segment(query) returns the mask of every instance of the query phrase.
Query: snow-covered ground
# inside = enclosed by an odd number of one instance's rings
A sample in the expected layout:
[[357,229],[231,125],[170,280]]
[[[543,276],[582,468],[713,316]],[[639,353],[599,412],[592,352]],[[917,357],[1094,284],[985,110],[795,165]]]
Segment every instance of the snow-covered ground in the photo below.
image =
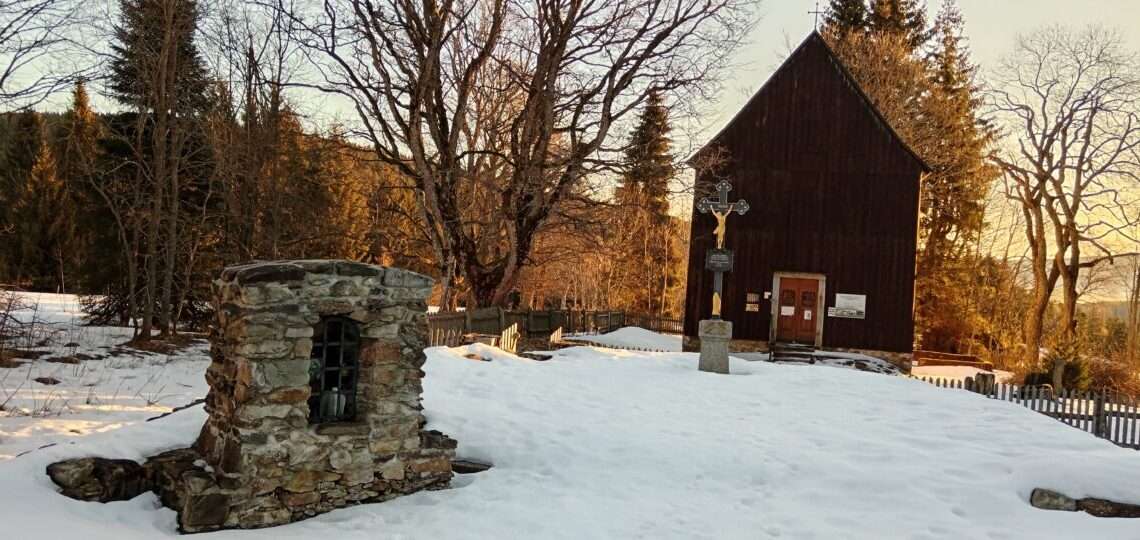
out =
[[19,320],[33,325],[29,331],[6,346],[43,353],[39,359],[17,359],[19,366],[0,370],[0,462],[44,445],[72,442],[89,434],[115,430],[171,410],[206,394],[204,371],[209,362],[207,343],[198,340],[175,354],[158,354],[120,346],[132,336],[129,328],[83,326],[80,306],[75,295],[19,293],[22,307],[12,313]]
[[[1140,525],[1135,520],[1094,518],[1086,514],[1036,510],[1026,502],[1033,487],[1054,488],[1076,497],[1097,496],[1140,504],[1140,453],[1120,448],[1016,405],[908,379],[850,370],[732,360],[730,377],[698,372],[696,354],[638,352],[575,347],[557,351],[549,362],[528,361],[483,345],[428,349],[424,401],[429,426],[459,440],[458,456],[492,462],[489,472],[455,477],[452,488],[344,509],[280,528],[203,534],[202,538],[282,539],[303,538],[566,538],[997,539],[1053,538],[1140,539]],[[0,462],[0,523],[6,537],[25,539],[77,538],[127,540],[177,537],[174,515],[149,494],[130,501],[102,504],[73,501],[57,494],[43,468],[63,458],[93,455],[136,459],[193,442],[205,417],[200,405],[151,422],[120,419],[103,430],[84,430],[56,445]],[[185,398],[204,396],[202,348],[197,347],[123,371],[139,378],[158,372],[167,387],[185,387]],[[59,440],[58,434],[29,432],[19,437],[21,449]],[[22,418],[0,417],[3,430]],[[491,358],[490,363],[468,360],[468,353]],[[89,413],[114,419],[121,412]],[[83,414],[68,411],[60,419]]]
[[[911,374],[916,377],[925,377],[956,380],[964,380],[969,377],[976,377],[978,373],[983,373],[985,370],[967,366],[917,366],[912,368]],[[1002,383],[1006,383],[1010,382],[1013,376],[1012,372],[1001,370],[993,370],[997,382]]]
[[574,336],[566,339],[581,341],[604,346],[623,348],[636,348],[675,352],[682,351],[682,339],[681,335],[658,333],[638,327],[624,327],[609,333],[603,334],[587,334]]

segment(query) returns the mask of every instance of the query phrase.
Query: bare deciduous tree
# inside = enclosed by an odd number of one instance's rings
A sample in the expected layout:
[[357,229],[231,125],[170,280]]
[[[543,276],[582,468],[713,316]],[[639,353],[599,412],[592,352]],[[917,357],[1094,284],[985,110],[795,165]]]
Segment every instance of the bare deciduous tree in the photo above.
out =
[[[605,144],[614,127],[629,121],[653,89],[689,100],[706,96],[751,22],[751,0],[430,0],[420,3],[403,0],[326,0],[316,8],[304,8],[278,0],[277,8],[288,13],[305,51],[320,69],[321,78],[313,87],[346,98],[356,110],[361,136],[369,142],[378,159],[398,168],[416,182],[423,214],[445,287],[460,277],[470,289],[472,302],[478,305],[503,304],[532,252],[534,236],[589,174],[612,171],[621,153]],[[466,211],[478,201],[481,212]],[[498,103],[478,98],[498,95]]]
[[70,42],[65,32],[78,20],[78,3],[71,0],[0,0],[0,106],[16,103],[30,105],[46,97],[52,91],[69,84],[74,73],[61,73],[57,70],[60,57],[64,47]]
[[[1118,35],[1095,26],[1077,33],[1053,26],[1019,39],[1015,50],[994,77],[990,103],[994,114],[1006,128],[1007,143],[993,155],[996,162],[1003,170],[1007,196],[1019,207],[1023,217],[1033,279],[1033,306],[1025,316],[1024,331],[1027,363],[1036,364],[1042,339],[1043,318],[1057,284],[1061,284],[1063,299],[1061,340],[1075,335],[1079,275],[1082,270],[1114,256],[1113,242],[1127,236],[1127,228],[1137,221],[1137,213],[1127,195],[1140,178],[1140,76],[1135,55],[1125,50]],[[1060,387],[1064,363],[1062,359],[1053,366],[1055,386]]]

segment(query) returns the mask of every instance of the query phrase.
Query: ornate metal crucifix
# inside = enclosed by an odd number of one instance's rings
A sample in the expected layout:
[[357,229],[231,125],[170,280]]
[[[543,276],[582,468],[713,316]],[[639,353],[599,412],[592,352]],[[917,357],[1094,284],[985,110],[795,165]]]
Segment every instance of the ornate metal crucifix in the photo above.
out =
[[706,269],[714,272],[714,288],[712,310],[712,316],[715,320],[720,318],[721,310],[721,300],[723,284],[723,273],[732,271],[733,264],[733,251],[724,248],[727,216],[734,211],[743,216],[749,209],[748,203],[743,199],[730,203],[728,199],[728,194],[732,189],[731,183],[726,180],[722,180],[715,186],[718,193],[718,198],[702,198],[695,207],[702,213],[712,213],[718,224],[714,232],[716,239],[716,248],[710,248],[706,255]]

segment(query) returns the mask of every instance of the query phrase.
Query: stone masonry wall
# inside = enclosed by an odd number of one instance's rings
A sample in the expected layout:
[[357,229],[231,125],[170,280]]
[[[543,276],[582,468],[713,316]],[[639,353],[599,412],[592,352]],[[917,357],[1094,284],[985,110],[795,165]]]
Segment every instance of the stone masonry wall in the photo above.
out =
[[[215,283],[217,318],[211,346],[212,363],[206,374],[210,389],[205,406],[209,416],[193,449],[152,457],[156,488],[166,504],[178,510],[181,530],[188,532],[234,527],[250,528],[286,523],[353,503],[382,500],[417,490],[447,485],[456,443],[438,432],[424,432],[421,398],[426,328],[426,300],[432,285],[430,278],[408,271],[350,262],[321,260],[256,263],[227,268]],[[314,327],[325,316],[346,316],[360,327],[359,383],[357,389],[357,413],[351,421],[309,425],[310,369]]]

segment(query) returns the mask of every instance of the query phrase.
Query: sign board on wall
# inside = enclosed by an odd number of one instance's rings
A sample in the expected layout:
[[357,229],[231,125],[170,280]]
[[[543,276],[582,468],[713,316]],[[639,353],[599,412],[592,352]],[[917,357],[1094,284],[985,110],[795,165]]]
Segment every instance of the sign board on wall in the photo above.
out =
[[835,307],[828,307],[828,316],[838,318],[865,319],[866,303],[866,295],[836,293]]

